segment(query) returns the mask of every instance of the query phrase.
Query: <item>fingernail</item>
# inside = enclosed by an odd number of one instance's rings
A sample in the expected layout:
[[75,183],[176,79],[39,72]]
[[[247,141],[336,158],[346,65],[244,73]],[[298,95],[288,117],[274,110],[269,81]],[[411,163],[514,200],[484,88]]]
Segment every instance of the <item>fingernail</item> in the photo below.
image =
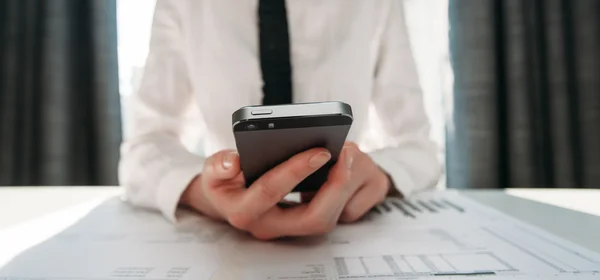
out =
[[225,155],[225,156],[222,164],[224,169],[229,169],[232,167],[237,156],[237,152],[230,152]]
[[349,150],[348,148],[345,148],[344,155],[346,159],[347,170],[352,168],[353,160],[353,155]]
[[317,168],[322,166],[330,160],[331,156],[329,152],[321,152],[313,156],[309,159],[309,166],[313,168]]

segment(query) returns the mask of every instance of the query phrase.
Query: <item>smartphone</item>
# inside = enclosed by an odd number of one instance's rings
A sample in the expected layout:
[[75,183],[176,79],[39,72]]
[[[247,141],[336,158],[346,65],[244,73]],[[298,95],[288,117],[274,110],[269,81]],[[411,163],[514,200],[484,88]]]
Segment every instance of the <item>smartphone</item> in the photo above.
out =
[[240,108],[232,114],[233,131],[237,148],[240,158],[241,167],[247,187],[269,170],[297,154],[312,148],[320,147],[328,149],[332,156],[330,161],[304,180],[294,188],[293,192],[312,192],[318,190],[326,180],[330,169],[337,161],[353,121],[351,105],[341,102],[316,102],[269,106],[249,106]]

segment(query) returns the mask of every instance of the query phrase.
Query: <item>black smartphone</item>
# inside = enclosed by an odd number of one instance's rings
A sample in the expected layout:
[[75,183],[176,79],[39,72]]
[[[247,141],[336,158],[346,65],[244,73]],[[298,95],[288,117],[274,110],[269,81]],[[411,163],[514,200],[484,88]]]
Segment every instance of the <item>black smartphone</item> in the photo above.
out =
[[341,102],[316,102],[269,106],[249,106],[243,107],[234,112],[232,116],[233,129],[236,145],[240,158],[241,169],[244,175],[246,186],[250,186],[258,178],[271,169],[298,153],[316,147],[326,148],[332,156],[329,162],[304,180],[294,188],[293,192],[310,192],[318,190],[326,180],[330,169],[337,161],[353,121],[351,105]]

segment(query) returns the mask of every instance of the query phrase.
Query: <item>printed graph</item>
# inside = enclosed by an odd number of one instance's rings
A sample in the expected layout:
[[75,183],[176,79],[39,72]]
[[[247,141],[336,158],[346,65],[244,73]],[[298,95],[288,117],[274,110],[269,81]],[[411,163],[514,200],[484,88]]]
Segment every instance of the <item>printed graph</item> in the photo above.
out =
[[450,212],[459,213],[461,214],[467,212],[464,208],[456,203],[446,199],[426,199],[406,200],[391,198],[372,209],[374,210],[372,211],[380,214],[396,212],[400,212],[406,217],[413,219],[416,219],[419,215],[426,214],[434,214]]
[[449,254],[415,255],[388,255],[376,256],[342,257],[334,258],[339,279],[373,278],[376,277],[394,277],[441,276],[445,275],[449,276],[470,275],[493,275],[499,272],[519,272],[508,263],[490,252],[477,252],[475,253]]

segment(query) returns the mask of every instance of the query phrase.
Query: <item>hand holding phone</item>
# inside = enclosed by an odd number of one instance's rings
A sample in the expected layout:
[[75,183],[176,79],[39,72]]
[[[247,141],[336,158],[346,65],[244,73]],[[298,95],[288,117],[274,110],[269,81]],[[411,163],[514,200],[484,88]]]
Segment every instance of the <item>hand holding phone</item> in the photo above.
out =
[[389,178],[371,160],[367,154],[361,152],[353,143],[346,143],[336,164],[332,167],[327,181],[309,202],[290,208],[281,208],[277,205],[296,185],[330,159],[325,149],[317,148],[299,153],[266,173],[253,183],[250,187],[246,188],[241,171],[239,158],[237,152],[230,150],[221,151],[208,158],[200,175],[194,179],[184,192],[181,198],[182,204],[193,208],[207,216],[228,222],[235,227],[248,232],[260,239],[271,239],[286,236],[303,236],[323,234],[332,230],[338,222],[354,222],[366,214],[373,206],[381,202],[388,195],[390,188]]
[[351,149],[342,153],[339,160],[345,164],[338,164],[332,168],[325,188],[320,191],[318,197],[309,203],[290,208],[281,208],[276,205],[299,183],[330,160],[330,154],[325,148],[313,148],[296,155],[270,170],[254,182],[250,187],[246,188],[240,167],[238,154],[234,151],[228,150],[219,152],[208,158],[201,173],[188,187],[182,195],[181,203],[191,207],[212,218],[226,221],[235,227],[248,232],[257,238],[266,240],[286,236],[303,236],[325,234],[334,228],[343,209],[351,194],[345,187],[350,174],[348,166],[352,161],[353,153]]
[[[272,150],[267,152],[285,157],[277,164],[262,172],[257,168],[256,178],[250,176],[251,182],[247,181],[248,175],[242,173],[242,160],[237,151],[229,150],[221,151],[208,158],[200,175],[190,183],[181,198],[181,203],[196,209],[205,215],[216,219],[228,221],[233,226],[248,232],[260,239],[271,239],[286,236],[302,236],[323,234],[332,230],[339,221],[346,222],[356,221],[387,196],[390,189],[390,181],[386,174],[375,165],[368,155],[364,153],[353,143],[344,143],[349,126],[347,116],[343,113],[334,115],[334,118],[327,118],[330,122],[321,122],[322,126],[336,126],[331,123],[342,123],[338,130],[329,131],[325,141],[306,141],[306,139],[323,139],[317,130],[309,129],[311,137],[291,140],[295,145],[286,142],[273,144],[270,147],[285,147],[280,150]],[[314,175],[318,183],[300,190],[319,189],[310,202],[289,208],[282,208],[277,205],[285,196],[294,190],[298,190],[302,182],[316,182],[306,179]],[[269,117],[259,118],[262,122],[246,122],[246,128],[254,131],[261,127],[269,128]],[[309,143],[307,148],[291,155],[281,151],[288,151],[299,143]],[[246,163],[264,168],[271,165],[263,160],[258,163],[252,162]],[[264,143],[250,137],[254,141],[246,142],[269,147],[270,143]],[[306,135],[297,131],[297,126],[287,127],[296,130],[294,134],[287,134],[288,140],[290,135]],[[306,124],[300,128],[313,128],[306,122],[299,122]],[[280,134],[286,130],[275,133],[276,138],[281,140]],[[298,115],[298,111],[293,110],[287,115]],[[320,174],[315,172],[327,168],[326,172]],[[252,149],[252,145],[238,145]],[[286,120],[278,123],[289,124]],[[335,119],[340,116],[345,119]]]

